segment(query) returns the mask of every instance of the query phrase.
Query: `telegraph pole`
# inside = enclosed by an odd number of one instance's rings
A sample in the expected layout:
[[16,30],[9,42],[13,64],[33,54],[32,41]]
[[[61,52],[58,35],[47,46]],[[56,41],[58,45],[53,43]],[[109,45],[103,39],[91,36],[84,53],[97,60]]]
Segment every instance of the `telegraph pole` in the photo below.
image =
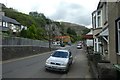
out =
[[51,50],[51,27],[50,29],[51,25],[50,26],[51,22],[48,18],[47,20],[47,25],[48,31],[48,35],[49,47],[50,52]]
[[48,30],[49,36],[49,49],[51,52],[51,32],[50,28],[51,26],[49,24],[48,28],[49,26],[49,32]]

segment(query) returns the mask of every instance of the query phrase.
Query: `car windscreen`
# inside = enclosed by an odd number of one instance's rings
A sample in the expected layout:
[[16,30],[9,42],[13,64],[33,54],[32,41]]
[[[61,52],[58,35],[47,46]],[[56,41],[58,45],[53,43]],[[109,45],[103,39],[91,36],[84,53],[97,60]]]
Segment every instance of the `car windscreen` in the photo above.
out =
[[68,54],[67,52],[57,51],[53,53],[52,56],[53,57],[58,57],[63,58],[67,58]]

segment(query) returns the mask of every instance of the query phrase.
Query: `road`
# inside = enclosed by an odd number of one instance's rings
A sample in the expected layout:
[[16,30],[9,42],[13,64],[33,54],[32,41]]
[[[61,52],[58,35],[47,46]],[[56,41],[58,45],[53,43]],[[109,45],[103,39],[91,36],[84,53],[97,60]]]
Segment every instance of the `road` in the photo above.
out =
[[91,78],[89,71],[89,67],[88,67],[86,55],[84,49],[78,49],[77,50],[76,45],[72,45],[72,46],[69,47],[69,46],[64,49],[68,49],[71,50],[71,51],[73,55],[74,60],[73,64],[70,68],[70,70],[67,74],[58,72],[50,71],[45,71],[44,65],[47,58],[50,56],[51,52],[41,54],[36,56],[24,58],[16,60],[11,61],[3,62],[2,71],[3,69],[3,78]]

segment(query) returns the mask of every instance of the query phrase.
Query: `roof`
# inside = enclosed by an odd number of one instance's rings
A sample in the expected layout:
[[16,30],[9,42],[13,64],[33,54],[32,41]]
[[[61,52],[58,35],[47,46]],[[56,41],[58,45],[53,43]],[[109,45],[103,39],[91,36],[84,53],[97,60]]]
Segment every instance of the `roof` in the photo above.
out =
[[91,29],[91,31],[85,35],[93,35],[93,30]]
[[108,28],[106,29],[99,34],[99,36],[108,36],[109,35],[108,30]]
[[91,31],[82,37],[85,39],[93,39],[93,30],[91,28]]
[[2,16],[2,21],[8,22],[11,23],[18,25],[19,25],[21,24],[14,19],[10,18],[6,16]]
[[99,4],[98,2],[97,10],[101,8],[102,8],[102,7],[105,2],[101,0],[100,0]]
[[84,35],[83,38],[86,39],[93,39],[93,35]]
[[65,38],[70,38],[70,36],[57,36],[54,38],[60,38],[58,39]]

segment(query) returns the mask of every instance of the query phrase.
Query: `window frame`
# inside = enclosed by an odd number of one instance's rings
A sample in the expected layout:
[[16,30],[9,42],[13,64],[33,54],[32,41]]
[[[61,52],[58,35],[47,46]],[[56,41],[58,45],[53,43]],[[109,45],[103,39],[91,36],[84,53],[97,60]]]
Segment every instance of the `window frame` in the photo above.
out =
[[120,19],[117,23],[118,33],[117,31],[118,35],[118,53],[120,56]]
[[102,25],[102,20],[101,22],[102,18],[102,10],[101,9],[97,11],[97,28],[101,27]]
[[120,54],[120,44],[119,46],[120,42],[120,17],[115,21],[116,29],[116,52],[119,56]]

